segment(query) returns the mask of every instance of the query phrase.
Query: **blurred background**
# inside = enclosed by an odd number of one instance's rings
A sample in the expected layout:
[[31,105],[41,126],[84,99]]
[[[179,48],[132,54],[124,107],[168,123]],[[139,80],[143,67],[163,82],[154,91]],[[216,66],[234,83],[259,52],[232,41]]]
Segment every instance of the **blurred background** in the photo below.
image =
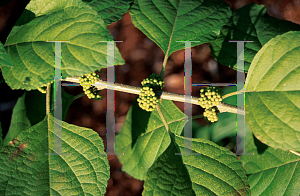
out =
[[[115,82],[136,86],[140,86],[140,82],[153,73],[160,73],[164,57],[164,54],[160,48],[133,25],[128,12],[124,14],[122,19],[108,26],[109,31],[115,40],[124,41],[116,44],[125,61],[125,65],[115,66]],[[66,122],[80,126],[90,128],[97,132],[102,139],[106,142],[106,90],[102,90],[100,94],[103,96],[103,100],[98,101],[89,99],[85,96],[74,101],[71,105],[67,113]],[[210,54],[209,44],[203,44],[192,48],[192,62],[193,74],[192,83],[236,83],[236,71],[220,64],[215,61]],[[193,121],[193,137],[200,137],[208,139],[235,152],[235,145],[236,143],[234,114],[218,114],[219,118],[219,122],[215,124],[209,124],[202,117]],[[112,155],[108,155],[108,159],[110,164],[110,176],[107,189],[106,196],[140,196],[143,190],[143,182],[135,179],[122,171],[122,166],[116,156]],[[184,94],[184,50],[180,50],[172,54],[168,60],[164,76],[165,86],[163,90],[171,92]],[[296,0],[254,0],[255,3],[264,4],[267,8],[269,15],[294,22],[300,25],[300,3]],[[4,7],[0,7],[0,41],[4,44],[7,36],[11,29],[29,1],[16,0]],[[4,133],[9,128],[12,109],[18,97],[22,95],[23,91],[12,91],[4,82],[0,73],[0,88],[1,92],[0,103],[0,120]],[[117,134],[121,128],[127,113],[133,101],[136,99],[137,95],[119,92],[115,92],[115,129]],[[226,0],[233,11],[253,1],[251,0]],[[77,95],[83,92],[81,87],[70,87],[64,87],[66,92],[73,95]],[[199,106],[193,105],[193,115],[198,115],[203,113],[203,109]],[[198,86],[192,88],[192,96],[199,96],[199,91],[202,87]],[[237,98],[231,97],[224,101],[230,104],[235,104]],[[223,88],[225,94],[236,90],[235,86],[228,88]],[[106,69],[102,69],[100,76],[101,79],[106,79]],[[174,102],[182,112],[184,108],[183,103]],[[222,129],[222,133],[214,131]]]

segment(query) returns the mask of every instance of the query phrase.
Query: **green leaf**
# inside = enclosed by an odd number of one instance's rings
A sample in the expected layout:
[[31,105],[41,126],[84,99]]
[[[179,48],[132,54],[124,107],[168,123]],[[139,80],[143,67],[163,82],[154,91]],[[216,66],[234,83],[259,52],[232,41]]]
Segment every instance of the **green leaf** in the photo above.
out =
[[[74,96],[69,94],[62,88],[61,89],[61,108],[62,112],[61,117],[62,115],[62,120],[65,120],[68,110],[69,107],[73,101],[80,97],[84,96],[86,94]],[[51,92],[50,105],[50,110],[53,116],[54,116],[54,108],[55,110],[54,101],[55,97],[54,92],[54,85],[52,84]],[[34,98],[30,97],[32,98],[28,98],[28,100],[33,100]],[[42,108],[44,109],[46,113],[46,107]],[[37,119],[37,117],[34,118]],[[42,99],[45,100],[47,99]],[[45,95],[44,93],[43,95]],[[59,107],[58,105],[57,107]]]
[[300,85],[297,80],[299,76],[298,70],[299,68],[300,58],[297,52],[299,52],[299,48],[300,32],[293,31],[280,35],[270,40],[259,52],[256,56],[252,63],[251,67],[249,71],[245,85],[247,91],[294,91],[300,89]]
[[[217,142],[221,141],[223,139],[232,137],[236,136],[236,127],[237,115],[232,113],[220,113],[222,114],[218,114],[219,119],[218,122],[211,125],[212,139],[212,141]],[[250,133],[251,132],[250,128],[246,125],[244,126],[249,129]]]
[[[8,132],[4,140],[4,145],[11,141],[21,132],[38,123],[44,119],[46,115],[46,95],[36,90],[34,91],[26,91],[23,96],[19,98],[13,110],[11,124]],[[77,98],[67,93],[62,89],[62,120],[64,120],[66,116],[68,109],[69,105]],[[53,91],[54,89],[52,87],[51,96],[51,112],[54,116],[54,110]]]
[[[210,126],[205,126],[204,124],[200,123],[196,122],[198,121],[193,120],[192,123],[193,138],[203,138],[209,140],[211,140],[211,131]],[[181,136],[184,136],[184,134],[181,134]]]
[[252,195],[297,195],[300,189],[300,185],[299,181],[300,173],[299,165],[300,157],[288,151],[284,151],[280,149],[275,149],[264,144],[254,137],[252,133],[248,135],[249,139],[246,145],[246,153],[254,153],[254,155],[243,155],[240,160],[241,160],[246,170],[249,175],[249,182],[251,189]]
[[[27,129],[31,126],[31,124],[27,116],[26,115],[26,107],[25,103],[26,93],[28,92],[25,92],[18,100],[13,110],[11,122],[9,130],[4,140],[4,144],[6,145],[6,144],[14,139],[18,134]],[[43,118],[45,116],[44,114]]]
[[300,150],[300,90],[300,58],[299,54],[300,38],[300,32],[290,32],[278,36],[270,40],[258,53],[253,60],[245,83],[246,93],[245,107],[247,121],[252,131],[257,138],[264,143],[276,149],[279,148],[285,150]]
[[[121,169],[133,177],[140,180],[144,180],[147,171],[158,157],[166,150],[170,143],[170,139],[165,127],[157,111],[147,112],[141,109],[138,105],[136,99],[127,114],[126,118],[120,131],[115,139],[116,143],[116,153],[125,153],[122,155],[117,155],[123,167]],[[160,106],[162,111],[169,126],[170,131],[176,134],[180,135],[183,129],[185,115],[176,107],[172,101],[166,100],[162,100]]]
[[295,161],[299,161],[300,157],[288,151],[286,151],[279,149],[275,149],[260,142],[252,133],[248,133],[246,137],[249,138],[246,143],[245,150],[246,153],[253,153],[253,155],[242,155],[241,160],[245,169],[246,169],[247,174],[252,174],[260,172],[264,170],[266,170],[278,167]]
[[[9,36],[5,44],[5,48],[14,65],[13,67],[4,65],[2,69],[5,80],[12,89],[25,89],[27,90],[36,89],[52,81],[54,77],[54,43],[46,42],[47,40],[52,41],[57,41],[66,40],[71,42],[61,44],[62,63],[61,65],[62,77],[67,77],[80,76],[84,74],[93,72],[102,68],[107,68],[107,43],[101,41],[114,40],[100,16],[89,6],[80,1],[61,0],[56,2],[56,6],[51,7],[51,9],[37,13],[34,10],[28,9],[36,14],[37,18],[26,24],[13,30]],[[124,61],[115,46],[115,64],[123,64]],[[54,5],[50,3],[49,6]],[[111,52],[109,55],[113,55]]]
[[[71,105],[73,101],[80,97],[85,96],[85,94],[81,95],[74,96],[69,94],[62,88],[61,89],[61,100],[62,106],[61,104],[62,110],[62,115],[61,113],[62,119],[63,120],[65,120],[68,110],[69,106]],[[52,84],[51,97],[50,102],[51,100],[50,106],[50,110],[52,114],[53,116],[54,114],[54,108],[55,110],[54,101],[55,97],[54,92],[54,87]],[[59,107],[58,105],[57,107]]]
[[[109,166],[107,158],[104,154],[104,147],[102,139],[98,135],[98,134],[90,129],[75,126],[55,119],[50,115],[48,125],[47,117],[41,122],[18,135],[14,142],[2,148],[0,159],[0,194],[3,195],[104,195],[106,191],[107,181],[109,178]],[[54,121],[59,127],[61,122],[62,134],[62,153],[71,153],[71,155],[45,155],[45,153],[54,153]]]
[[1,68],[5,66],[9,67],[13,67],[13,64],[11,60],[7,54],[4,48],[2,43],[0,43],[0,66]]
[[192,188],[192,183],[187,169],[183,163],[182,157],[179,155],[175,155],[175,153],[179,153],[178,148],[174,142],[171,142],[168,148],[163,152],[149,169],[146,174],[144,186],[143,196],[149,196],[158,195],[162,196],[166,195],[167,196],[171,195],[178,196],[186,195],[191,196],[195,196],[195,193]]
[[15,26],[21,26],[28,23],[37,17],[35,15],[32,11],[25,9],[22,14],[19,18],[15,24]]
[[[263,5],[259,5],[252,3],[247,5],[246,5],[241,8],[234,11],[232,16],[230,20],[226,25],[222,27],[220,35],[215,40],[210,43],[211,53],[214,58],[221,64],[225,65],[237,70],[237,44],[234,42],[229,42],[229,40],[233,40],[254,41],[245,43],[244,54],[245,68],[245,72],[248,72],[249,67],[253,59],[256,54],[266,42],[278,35],[285,33],[292,30],[300,30],[300,26],[291,22],[278,19],[272,17],[267,14],[266,9]],[[242,60],[240,56],[238,58]]]
[[101,14],[101,16],[105,23],[106,24],[108,25],[121,19],[123,14],[127,12],[133,0],[81,0],[91,6],[93,9],[97,11],[100,16]]
[[[25,102],[26,116],[30,122],[31,125],[34,125],[38,123],[44,119],[46,115],[46,94],[44,94],[38,91],[39,90],[36,90],[32,91],[26,91],[25,94],[26,92]],[[53,100],[51,103],[53,104]]]
[[187,169],[189,173],[191,180],[193,184],[193,189],[197,195],[250,195],[250,190],[245,171],[241,163],[237,158],[236,155],[229,155],[230,151],[228,149],[219,146],[213,142],[200,138],[184,138],[180,136],[175,136],[175,141],[179,148],[181,153],[184,153],[184,140],[192,141],[192,153],[201,153],[201,155],[194,155],[182,156],[183,162]]
[[80,7],[84,6],[84,2],[83,4],[81,0],[68,0],[70,1],[62,0],[31,0],[27,6],[26,5],[26,9],[31,11],[31,12],[35,13],[36,16],[50,15],[54,13],[55,12],[59,11],[65,7],[79,6]]
[[300,174],[300,166],[299,161],[295,161],[287,164],[284,164],[280,166],[260,171],[249,176],[249,182],[251,190],[253,196],[266,196],[273,195],[280,196],[299,195],[300,185],[300,180],[299,182]]
[[[112,1],[106,0],[83,0],[81,1],[87,4],[95,10],[101,17],[104,21],[106,25],[110,24],[117,21],[122,18],[122,15],[128,11],[130,4],[134,0],[110,0]],[[47,14],[49,11],[59,9],[61,6],[61,1],[57,0],[53,1],[54,0],[31,0],[29,4],[28,4],[26,8],[31,10],[33,12],[38,16]],[[71,1],[67,1],[69,2],[64,2],[66,5],[75,3]]]
[[[43,120],[46,114],[46,94],[40,93],[39,91],[35,90],[36,91],[32,91],[26,92],[25,105],[26,103],[26,114],[28,118],[30,121],[31,125],[34,125]],[[62,94],[62,120],[64,120],[66,116],[68,109],[70,105],[75,99],[75,97],[65,92],[62,87],[61,96]],[[54,93],[53,84],[52,86],[50,103],[51,105],[51,112],[53,116],[54,114]]]
[[218,62],[222,64],[230,67],[237,70],[237,43],[233,42],[229,42],[229,40],[233,40],[254,41],[252,42],[245,43],[244,54],[245,68],[245,72],[247,72],[251,63],[252,59],[262,46],[257,37],[255,26],[260,16],[266,13],[264,6],[251,3],[241,8],[234,11],[230,20],[226,25],[222,27],[220,35],[215,40],[210,43],[211,54]]
[[256,30],[258,37],[259,40],[262,45],[266,44],[269,40],[277,36],[277,35],[281,35],[290,31],[299,31],[300,29],[300,25],[287,21],[272,17],[267,14],[265,14],[257,21],[256,26]]
[[[200,125],[196,131],[195,129],[195,138],[202,138],[210,140],[216,143],[220,141],[225,138],[234,137],[236,134],[236,114],[228,113],[220,113],[218,114],[217,114],[219,119],[217,123],[215,123],[207,125]],[[207,136],[209,135],[210,137]]]
[[[250,189],[245,171],[240,162],[235,155],[229,155],[230,151],[223,147],[221,147],[210,141],[200,138],[194,139],[188,138],[184,139],[183,137],[174,135],[173,133],[170,133],[171,137],[175,137],[176,147],[170,146],[157,160],[149,170],[145,179],[144,190],[145,195],[160,195],[164,196],[171,195],[222,195],[250,195]],[[192,141],[193,153],[202,153],[198,155],[175,155],[175,153],[185,153],[184,146],[184,140]],[[191,192],[188,194],[181,194],[181,191],[186,192]],[[181,168],[180,173],[178,174],[178,168]],[[171,145],[174,145],[174,140],[172,140]],[[178,176],[178,179],[172,179]],[[192,188],[190,185],[192,182]]]
[[141,0],[135,0],[130,10],[130,16],[131,14],[133,24],[140,30],[150,39],[156,43],[163,51],[168,58],[174,51],[184,49],[185,45],[184,42],[175,42],[178,41],[201,41],[199,42],[192,42],[191,45],[194,46],[209,42],[215,39],[217,35],[219,35],[221,27],[226,23],[231,15],[231,11],[229,5],[223,1],[219,0],[200,0],[196,1],[190,0],[182,0],[170,1],[165,0],[161,1]]

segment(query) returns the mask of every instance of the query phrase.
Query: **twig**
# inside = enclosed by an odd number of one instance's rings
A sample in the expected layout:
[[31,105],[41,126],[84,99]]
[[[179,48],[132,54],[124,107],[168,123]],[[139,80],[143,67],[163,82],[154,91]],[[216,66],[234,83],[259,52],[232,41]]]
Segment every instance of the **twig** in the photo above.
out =
[[47,116],[50,112],[50,102],[51,88],[51,83],[49,83],[47,84],[46,99],[46,114]]
[[50,110],[51,104],[50,106],[51,98],[51,83],[48,83],[47,85],[46,100],[46,112],[48,125],[50,125]]
[[[104,81],[99,79],[94,85],[95,86],[99,89],[112,89],[118,91],[134,94],[138,95],[140,92],[140,87],[138,87],[122,84]],[[199,97],[192,97],[194,96],[189,97],[189,96],[185,97],[185,95],[174,93],[173,93],[162,91],[160,97],[160,98],[168,100],[183,102],[185,102],[190,99],[192,104],[199,105],[198,101]],[[236,114],[245,115],[245,112],[243,108],[231,105],[224,103],[220,103],[217,107],[221,114],[222,113],[227,112]],[[66,77],[68,78],[61,80],[75,83],[79,83],[79,81],[78,77],[71,77],[73,78]]]
[[225,95],[221,97],[223,98],[221,99],[229,98],[227,97],[234,96],[235,95],[244,93],[244,89],[243,87],[240,91],[236,91]]
[[297,152],[293,150],[289,150],[290,152],[296,155],[300,156],[300,153]]
[[169,128],[168,123],[167,123],[165,118],[160,108],[159,103],[156,105],[156,108],[161,118],[161,120],[162,120],[167,131],[168,132],[169,132]]

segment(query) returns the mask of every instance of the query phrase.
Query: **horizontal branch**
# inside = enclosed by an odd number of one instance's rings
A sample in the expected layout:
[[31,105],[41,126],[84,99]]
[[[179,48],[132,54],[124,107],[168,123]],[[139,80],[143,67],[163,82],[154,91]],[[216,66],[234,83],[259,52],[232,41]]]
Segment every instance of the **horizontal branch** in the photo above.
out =
[[[95,86],[100,90],[104,89],[108,89],[118,91],[134,94],[138,95],[140,92],[140,87],[137,87],[123,84],[108,82],[100,79],[93,85]],[[162,91],[160,97],[160,98],[169,100],[182,102],[195,104],[196,105],[200,105],[198,102],[199,97],[187,96],[181,94],[173,93]],[[244,115],[245,113],[244,109],[240,107],[235,106],[224,103],[220,103],[217,107],[221,114],[222,113],[227,112],[237,114]],[[75,83],[79,83],[79,79],[78,77],[74,77],[70,78],[66,77],[68,78],[61,80]]]

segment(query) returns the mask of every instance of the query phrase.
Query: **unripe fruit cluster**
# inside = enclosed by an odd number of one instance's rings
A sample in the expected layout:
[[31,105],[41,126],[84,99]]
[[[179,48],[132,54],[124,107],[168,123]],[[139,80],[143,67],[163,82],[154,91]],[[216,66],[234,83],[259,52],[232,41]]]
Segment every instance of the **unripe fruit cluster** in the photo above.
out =
[[103,98],[102,96],[98,94],[100,91],[99,89],[98,91],[96,87],[91,84],[93,84],[98,81],[98,79],[101,77],[95,73],[89,73],[91,74],[86,74],[81,77],[79,77],[79,80],[80,84],[83,88],[83,90],[89,99],[93,99],[91,98],[98,100],[102,100]]
[[145,79],[141,82],[142,86],[140,94],[139,92],[139,97],[137,100],[140,107],[141,108],[144,110],[149,111],[149,112],[155,110],[156,106],[156,105],[159,101],[159,100],[154,93],[162,89],[164,85],[164,82],[162,78],[157,74],[152,73],[152,75],[148,78]]
[[217,106],[222,100],[222,96],[221,98],[222,90],[218,87],[213,87],[215,86],[211,87],[204,88],[200,90],[200,94],[199,103],[202,108],[205,108],[204,117],[205,117],[211,122],[215,122],[219,119],[218,118],[216,114],[217,108],[214,106]]
[[161,76],[155,73],[152,73],[149,77],[149,78],[144,79],[141,83],[143,87],[150,87],[156,90],[157,89],[161,90],[164,86],[164,82]]
[[214,106],[219,105],[222,100],[221,93],[221,89],[213,86],[214,87],[209,87],[201,89],[200,92],[200,96],[199,101],[198,101],[201,107],[207,109],[212,108]]
[[218,119],[216,112],[216,107],[212,107],[214,108],[205,109],[204,114],[203,112],[203,116],[207,118],[207,120],[211,122],[215,122],[219,120]]

